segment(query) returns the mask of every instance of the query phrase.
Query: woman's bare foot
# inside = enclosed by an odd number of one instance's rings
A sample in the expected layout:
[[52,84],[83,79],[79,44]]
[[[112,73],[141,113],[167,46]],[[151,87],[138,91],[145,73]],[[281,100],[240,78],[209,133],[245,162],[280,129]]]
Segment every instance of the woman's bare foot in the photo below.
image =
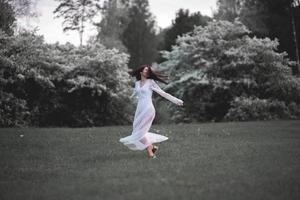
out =
[[153,145],[149,145],[147,148],[147,150],[148,156],[152,158],[156,156],[155,155],[153,151]]

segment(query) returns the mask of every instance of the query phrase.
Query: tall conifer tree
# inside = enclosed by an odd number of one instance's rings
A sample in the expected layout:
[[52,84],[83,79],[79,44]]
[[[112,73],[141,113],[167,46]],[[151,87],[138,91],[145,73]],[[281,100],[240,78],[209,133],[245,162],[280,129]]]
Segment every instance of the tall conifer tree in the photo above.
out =
[[127,49],[130,55],[129,68],[136,68],[143,64],[150,64],[155,61],[157,54],[157,42],[155,28],[155,21],[151,13],[149,8],[149,4],[148,0],[132,0],[129,10],[128,17],[129,15],[129,23],[122,36],[122,40]]

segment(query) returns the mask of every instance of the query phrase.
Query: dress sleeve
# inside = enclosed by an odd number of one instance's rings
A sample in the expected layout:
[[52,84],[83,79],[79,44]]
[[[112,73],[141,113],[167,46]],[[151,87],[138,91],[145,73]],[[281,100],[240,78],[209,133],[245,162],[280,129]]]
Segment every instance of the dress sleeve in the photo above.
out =
[[157,83],[153,80],[151,80],[152,84],[151,82],[151,89],[163,97],[175,104],[183,104],[183,101],[182,100],[177,98],[162,90]]

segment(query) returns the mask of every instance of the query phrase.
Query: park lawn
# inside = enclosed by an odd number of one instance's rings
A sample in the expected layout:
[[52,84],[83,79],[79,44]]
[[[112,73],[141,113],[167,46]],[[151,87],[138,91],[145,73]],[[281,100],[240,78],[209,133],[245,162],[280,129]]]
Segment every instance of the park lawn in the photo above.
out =
[[218,200],[233,199],[243,200],[247,199],[277,200],[300,200],[300,121],[267,121],[260,122],[209,123],[197,124],[155,125],[150,130],[168,136],[169,140],[159,144],[158,159],[148,159],[145,151],[131,151],[118,142],[119,138],[130,134],[131,126],[122,126],[87,128],[22,128],[0,129],[0,200],[34,200],[103,200],[107,199],[116,200],[120,199],[137,200],[147,199],[152,200],[160,199],[181,200],[186,199],[205,200],[214,199]]

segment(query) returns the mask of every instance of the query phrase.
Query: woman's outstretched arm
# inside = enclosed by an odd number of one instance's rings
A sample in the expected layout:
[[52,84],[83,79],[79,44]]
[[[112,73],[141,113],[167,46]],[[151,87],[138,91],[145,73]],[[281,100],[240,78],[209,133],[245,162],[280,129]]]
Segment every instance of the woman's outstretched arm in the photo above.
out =
[[151,88],[152,90],[156,92],[163,97],[167,99],[177,105],[181,106],[183,105],[183,101],[182,100],[177,98],[166,92],[161,89],[157,83],[153,80],[150,81],[152,81]]
[[130,97],[131,100],[135,95],[136,97],[136,91],[134,90]]
[[130,97],[130,99],[135,98],[133,97],[139,98],[137,97],[136,86],[136,82],[135,84],[135,88],[134,86],[133,91]]

